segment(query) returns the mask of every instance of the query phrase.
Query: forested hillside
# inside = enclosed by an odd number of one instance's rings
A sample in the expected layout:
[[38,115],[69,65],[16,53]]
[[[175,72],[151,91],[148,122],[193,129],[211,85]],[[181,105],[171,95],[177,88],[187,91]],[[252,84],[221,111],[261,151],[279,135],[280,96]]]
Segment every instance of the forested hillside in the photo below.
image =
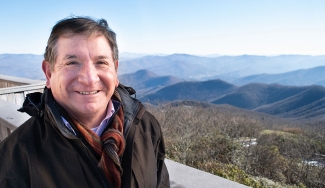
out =
[[249,186],[258,188],[279,187],[325,187],[325,127],[316,124],[290,120],[276,117],[257,112],[251,113],[251,111],[223,105],[213,105],[210,103],[178,101],[178,102],[155,106],[147,104],[147,109],[156,116],[162,127],[164,133],[167,158],[229,179]]

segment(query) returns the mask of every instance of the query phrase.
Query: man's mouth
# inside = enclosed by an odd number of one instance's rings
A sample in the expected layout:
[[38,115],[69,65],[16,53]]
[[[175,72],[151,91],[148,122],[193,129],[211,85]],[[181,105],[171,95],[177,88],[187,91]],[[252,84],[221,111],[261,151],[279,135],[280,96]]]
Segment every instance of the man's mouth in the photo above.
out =
[[96,91],[92,91],[88,92],[84,91],[80,91],[77,93],[84,95],[91,95],[95,94],[99,92],[97,89]]

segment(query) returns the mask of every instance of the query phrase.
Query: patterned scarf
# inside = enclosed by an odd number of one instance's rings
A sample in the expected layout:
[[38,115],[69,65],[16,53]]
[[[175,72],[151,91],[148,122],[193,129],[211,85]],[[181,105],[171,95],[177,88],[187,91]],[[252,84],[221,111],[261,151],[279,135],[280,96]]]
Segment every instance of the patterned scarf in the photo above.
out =
[[[98,165],[105,173],[108,180],[112,183],[115,188],[121,188],[121,175],[123,171],[121,165],[120,158],[124,151],[125,147],[125,140],[123,134],[124,115],[122,106],[121,105],[116,114],[110,122],[112,122],[107,129],[102,133],[101,138],[97,135],[90,129],[83,125],[82,125],[73,118],[67,114],[65,110],[62,110],[64,114],[68,116],[72,122],[73,122],[74,126],[97,154],[100,157]],[[117,91],[116,90],[111,98],[115,100],[121,101],[119,95]]]

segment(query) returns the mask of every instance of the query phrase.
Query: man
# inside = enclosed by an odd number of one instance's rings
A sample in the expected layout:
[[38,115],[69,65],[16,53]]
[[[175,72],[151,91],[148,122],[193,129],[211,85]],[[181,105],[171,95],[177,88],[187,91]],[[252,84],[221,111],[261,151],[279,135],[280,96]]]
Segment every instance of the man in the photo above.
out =
[[0,144],[0,187],[111,187],[169,187],[169,176],[164,162],[165,152],[163,136],[159,123],[144,107],[139,101],[131,97],[134,90],[120,84],[117,78],[118,60],[118,51],[115,34],[108,26],[106,21],[102,19],[98,21],[85,17],[75,17],[59,21],[53,28],[47,45],[42,68],[46,77],[46,86],[43,93],[34,93],[27,96],[23,106],[20,110],[33,116],[16,130]]

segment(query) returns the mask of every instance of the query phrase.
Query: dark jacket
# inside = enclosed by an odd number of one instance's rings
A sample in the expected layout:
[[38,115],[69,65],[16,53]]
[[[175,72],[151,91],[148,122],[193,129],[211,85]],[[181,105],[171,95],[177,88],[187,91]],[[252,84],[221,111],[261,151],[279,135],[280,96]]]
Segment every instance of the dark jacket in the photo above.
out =
[[[76,136],[69,131],[62,121],[61,115],[56,106],[55,101],[50,90],[45,89],[43,94],[38,93],[30,94],[26,99],[23,110],[34,116],[28,120],[0,143],[0,187],[76,187],[80,188],[87,187],[112,187],[105,177],[104,173],[97,167],[98,161],[93,152],[82,137]],[[124,128],[124,135],[126,139],[126,147],[123,156],[121,160],[123,169],[122,182],[122,187],[169,187],[169,176],[164,162],[165,150],[162,132],[159,124],[155,118],[148,112],[140,102],[129,95],[130,88],[119,86],[117,89],[122,99],[125,119]]]

